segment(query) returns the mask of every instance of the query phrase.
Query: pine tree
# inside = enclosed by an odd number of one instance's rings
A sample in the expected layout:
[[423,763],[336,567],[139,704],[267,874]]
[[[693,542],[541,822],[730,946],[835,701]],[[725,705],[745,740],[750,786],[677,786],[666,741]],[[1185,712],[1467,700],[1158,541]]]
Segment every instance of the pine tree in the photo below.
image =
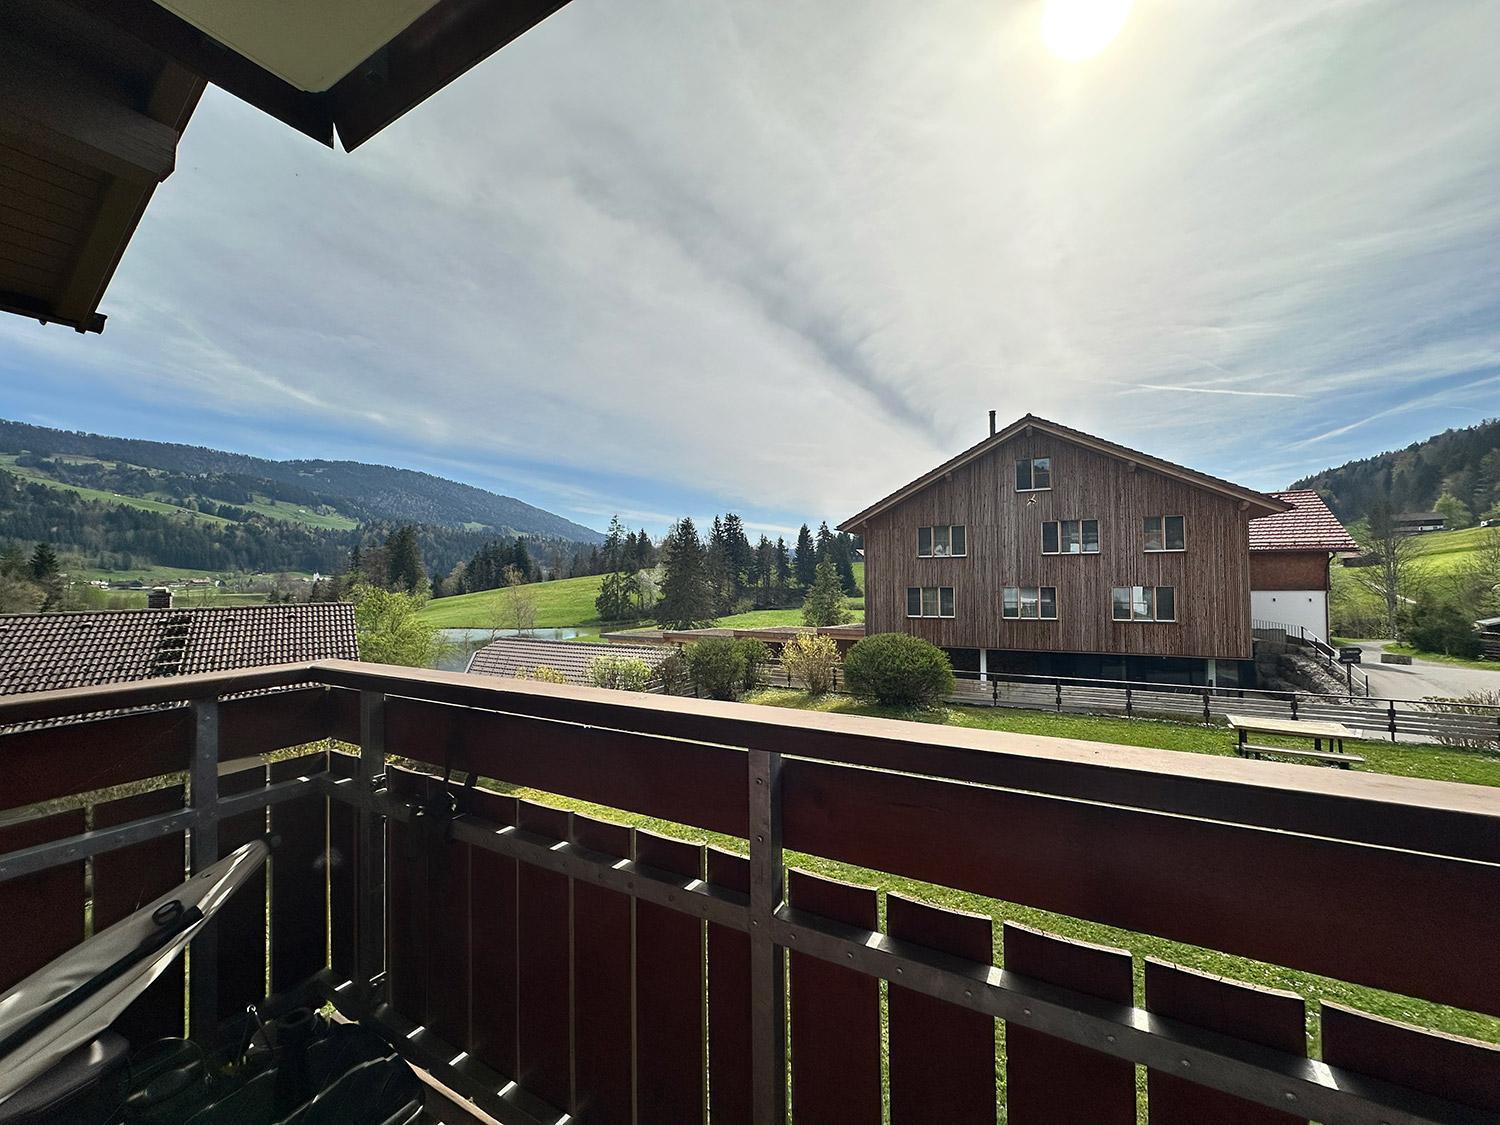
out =
[[823,627],[844,624],[850,620],[851,614],[847,608],[841,582],[834,561],[826,557],[817,567],[814,583],[806,598],[803,609],[804,623],[810,626]]
[[858,596],[860,592],[853,570],[853,543],[848,533],[840,533],[830,549],[838,572],[844,593],[849,596]]
[[784,538],[778,537],[775,546],[775,583],[778,588],[785,590],[791,585],[792,575],[792,565],[789,551]]
[[524,582],[532,581],[535,569],[534,565],[530,557],[525,538],[518,537],[513,547],[511,564],[521,575]]
[[33,581],[44,583],[57,576],[59,566],[57,557],[51,546],[44,542],[38,542],[31,556],[29,564],[30,575]]
[[829,558],[834,542],[834,536],[825,520],[821,524],[816,536],[815,558],[817,563],[821,563]]
[[658,626],[670,629],[688,629],[711,625],[715,618],[714,591],[707,572],[706,553],[691,518],[685,517],[672,530],[663,545],[665,571],[655,609]]
[[806,590],[811,588],[815,579],[817,561],[812,534],[807,524],[803,523],[798,534],[795,557],[795,571],[798,585]]
[[385,542],[388,588],[408,593],[414,593],[426,586],[427,579],[414,526],[406,525],[395,530]]

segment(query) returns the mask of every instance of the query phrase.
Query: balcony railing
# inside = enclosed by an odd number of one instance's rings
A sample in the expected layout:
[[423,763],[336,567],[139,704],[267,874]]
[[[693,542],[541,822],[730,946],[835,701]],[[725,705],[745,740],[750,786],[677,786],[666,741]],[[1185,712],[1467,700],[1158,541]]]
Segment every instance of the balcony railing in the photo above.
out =
[[[504,1122],[851,1122],[1026,1122],[1421,1121],[1500,1121],[1500,1048],[1325,1004],[1317,1011],[1319,1058],[1310,1059],[1304,999],[1006,923],[997,943],[991,919],[785,867],[788,851],[1367,986],[1488,1016],[1500,1016],[1500,796],[1482,787],[768,708],[331,662],[0,699],[0,991],[108,922],[268,828],[278,838],[267,879],[242,891],[192,948],[189,972],[159,981],[125,1016],[125,1031],[141,1038],[182,1032],[185,988],[190,1032],[211,1041],[262,995],[330,997],[347,1015],[367,1017],[442,1085]],[[479,777],[697,829],[729,845],[709,847],[495,791]],[[326,739],[359,747],[357,756],[320,750],[263,761],[259,756]]]

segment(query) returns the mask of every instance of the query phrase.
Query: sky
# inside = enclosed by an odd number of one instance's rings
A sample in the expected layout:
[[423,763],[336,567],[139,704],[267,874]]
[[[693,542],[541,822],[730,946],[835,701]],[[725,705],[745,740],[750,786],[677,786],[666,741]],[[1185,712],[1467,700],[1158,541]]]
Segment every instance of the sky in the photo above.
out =
[[862,0],[861,4],[662,0],[643,6],[576,0],[351,154],[328,150],[220,91],[209,89],[102,303],[103,336],[0,317],[0,416],[73,429],[205,445],[266,456],[348,458],[421,469],[507,493],[601,529],[613,513],[659,534],[678,516],[739,510],[752,534],[843,519],[984,436],[990,408],[1004,423],[1028,411],[1260,489],[1500,413],[1500,3],[1463,1],[1134,0],[1117,36],[1094,57],[1070,62],[1047,47],[1042,0]]

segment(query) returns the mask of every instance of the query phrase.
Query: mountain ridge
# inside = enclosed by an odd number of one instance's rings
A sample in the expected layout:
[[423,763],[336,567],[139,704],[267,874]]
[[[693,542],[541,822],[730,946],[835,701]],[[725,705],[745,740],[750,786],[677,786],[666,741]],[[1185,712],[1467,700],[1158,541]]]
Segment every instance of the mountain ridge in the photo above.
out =
[[0,453],[29,453],[41,456],[67,455],[123,463],[166,472],[244,477],[294,486],[326,498],[361,521],[413,522],[454,527],[481,525],[500,535],[528,535],[596,544],[603,541],[602,533],[520,499],[413,469],[348,460],[298,459],[281,461],[208,447],[71,431],[0,419]]

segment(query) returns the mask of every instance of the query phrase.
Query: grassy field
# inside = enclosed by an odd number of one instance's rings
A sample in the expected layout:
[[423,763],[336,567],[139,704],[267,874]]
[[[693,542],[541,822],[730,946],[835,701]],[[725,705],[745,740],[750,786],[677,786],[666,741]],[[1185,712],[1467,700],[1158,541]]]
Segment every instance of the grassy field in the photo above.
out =
[[[531,586],[537,597],[536,628],[579,628],[586,636],[596,636],[605,625],[599,621],[594,604],[603,580],[603,576],[587,576],[536,583]],[[504,590],[491,590],[437,599],[429,603],[421,612],[422,620],[441,628],[491,628],[503,617]],[[734,628],[760,628],[802,624],[801,608],[754,611],[720,618],[717,625]],[[863,598],[849,600],[856,620],[863,620]],[[855,579],[863,587],[864,563],[855,563]],[[632,626],[612,623],[609,628],[628,629]],[[636,627],[655,628],[648,622]]]
[[[1419,659],[1489,671],[1500,672],[1500,663],[1494,660],[1474,659],[1438,653],[1434,653],[1416,649],[1409,645],[1393,643],[1386,646],[1386,651],[1398,654],[1413,656]],[[1500,678],[1497,678],[1495,687],[1500,690]]]
[[1495,528],[1472,527],[1450,531],[1432,533],[1419,536],[1417,541],[1420,545],[1419,563],[1427,574],[1434,576],[1449,574],[1463,567],[1471,556],[1479,547],[1482,539],[1496,532]]
[[[1000,923],[1011,921],[1075,939],[1129,950],[1136,957],[1136,1003],[1144,1002],[1143,958],[1151,957],[1252,984],[1293,991],[1308,999],[1307,1031],[1313,1053],[1321,1042],[1316,1003],[1326,1000],[1401,1021],[1500,1043],[1500,1019],[1184,944],[797,853],[787,853],[788,864],[828,877],[895,892],[951,908],[985,915],[995,920],[996,958],[1000,959]],[[1147,746],[1197,753],[1232,754],[1228,732],[1176,723],[1003,710],[955,708],[927,713],[893,713],[835,696],[814,702],[803,693],[770,690],[752,698],[756,704],[821,710]],[[1421,747],[1361,742],[1349,746],[1379,772],[1500,786],[1500,756]],[[744,854],[744,842],[668,822],[519,787],[494,786],[504,791],[683,839],[708,843]]]
[[[231,523],[229,519],[207,515],[179,505],[167,498],[129,496],[59,481],[34,469],[17,465],[15,454],[0,455],[0,469],[27,481],[58,490],[74,492],[83,499],[132,508],[164,515],[196,519],[223,525]],[[327,530],[351,530],[359,525],[356,521],[344,515],[300,508],[296,505],[263,497],[235,506],[275,519]]]

